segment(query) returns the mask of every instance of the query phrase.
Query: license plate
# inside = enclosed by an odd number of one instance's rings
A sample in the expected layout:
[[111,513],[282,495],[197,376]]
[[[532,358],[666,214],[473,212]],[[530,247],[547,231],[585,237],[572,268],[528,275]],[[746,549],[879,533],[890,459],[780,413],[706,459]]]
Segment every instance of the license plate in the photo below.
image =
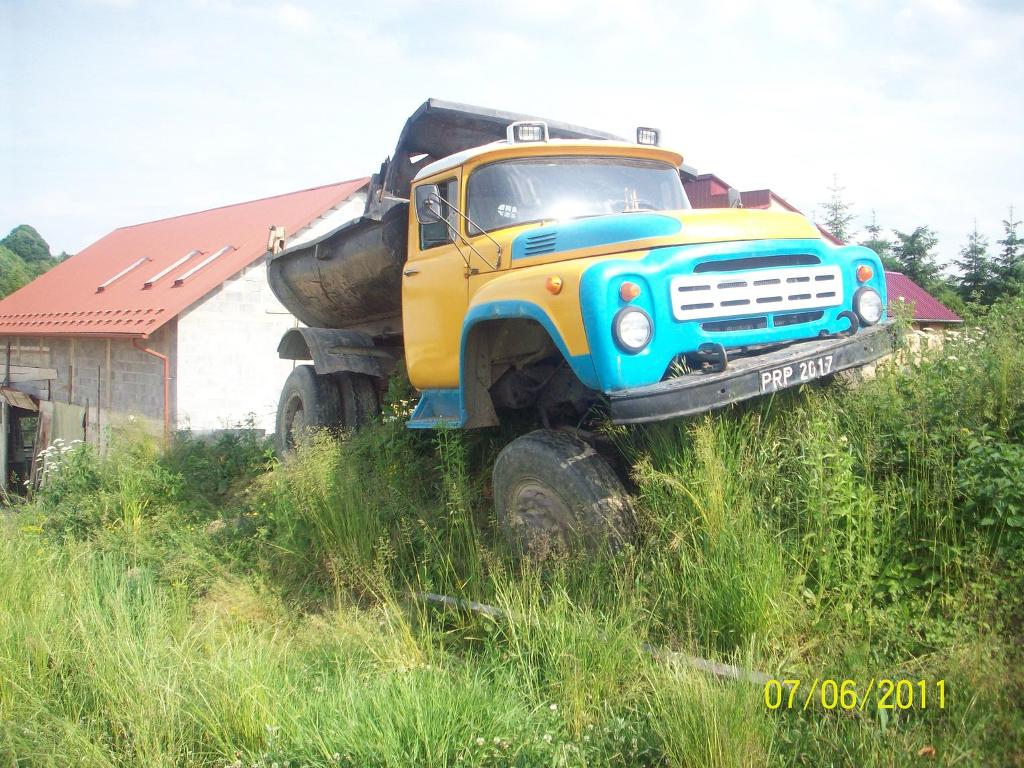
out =
[[830,354],[795,363],[785,365],[763,371],[760,375],[760,389],[762,393],[774,392],[799,383],[808,381],[825,376],[831,373],[833,364],[833,355]]

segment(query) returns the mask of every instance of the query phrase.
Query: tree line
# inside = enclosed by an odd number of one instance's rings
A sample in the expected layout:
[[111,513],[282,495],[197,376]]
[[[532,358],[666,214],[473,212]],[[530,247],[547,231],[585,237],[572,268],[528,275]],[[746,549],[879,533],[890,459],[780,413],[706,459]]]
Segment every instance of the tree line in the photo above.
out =
[[56,257],[52,254],[49,246],[36,229],[31,226],[23,224],[15,227],[0,242],[0,298],[5,297],[22,287],[57,264],[69,257],[65,252]]
[[[944,275],[934,253],[938,240],[935,232],[927,226],[919,226],[909,232],[893,229],[889,237],[878,223],[874,211],[859,244],[874,250],[878,254],[887,270],[901,272],[954,310],[962,310],[967,303],[990,305],[1003,296],[1024,294],[1024,237],[1017,233],[1021,223],[1011,205],[1007,217],[1002,220],[1003,236],[996,241],[994,252],[988,238],[979,232],[976,223],[952,264],[956,269],[956,274]],[[824,215],[821,225],[843,242],[851,242],[854,236],[852,207],[843,197],[844,189],[834,180],[828,200],[820,205]]]

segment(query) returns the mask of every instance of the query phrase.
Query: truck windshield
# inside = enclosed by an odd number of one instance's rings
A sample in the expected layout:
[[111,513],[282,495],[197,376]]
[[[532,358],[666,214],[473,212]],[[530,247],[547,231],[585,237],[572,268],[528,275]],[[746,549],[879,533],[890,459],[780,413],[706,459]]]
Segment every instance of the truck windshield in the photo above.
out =
[[473,173],[468,182],[468,214],[474,225],[470,227],[471,234],[549,219],[555,220],[645,210],[675,210],[689,207],[677,170],[667,163],[622,157],[535,157],[496,162],[482,167]]

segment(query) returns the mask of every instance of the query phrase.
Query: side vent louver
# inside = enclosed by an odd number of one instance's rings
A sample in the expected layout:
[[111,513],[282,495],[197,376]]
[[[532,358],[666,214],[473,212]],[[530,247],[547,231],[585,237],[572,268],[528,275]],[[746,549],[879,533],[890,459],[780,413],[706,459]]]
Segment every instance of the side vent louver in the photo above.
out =
[[525,241],[523,252],[524,257],[534,256],[554,252],[557,244],[557,231],[551,231],[528,236]]

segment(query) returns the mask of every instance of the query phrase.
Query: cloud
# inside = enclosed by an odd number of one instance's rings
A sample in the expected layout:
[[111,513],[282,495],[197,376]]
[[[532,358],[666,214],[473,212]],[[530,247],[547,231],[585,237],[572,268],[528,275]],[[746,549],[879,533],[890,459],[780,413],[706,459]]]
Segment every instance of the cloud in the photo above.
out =
[[226,15],[233,14],[248,17],[253,20],[274,22],[294,31],[309,32],[315,28],[316,16],[308,7],[289,2],[266,2],[262,0],[190,0],[190,4],[194,7],[206,10],[210,10]]
[[138,6],[137,0],[86,0],[90,4],[114,8],[122,8],[120,9],[134,8]]
[[[849,4],[819,0],[741,0],[685,7],[669,0],[582,0],[481,3],[476,0],[396,0],[373,4],[337,3],[330,0],[191,0],[186,3],[140,3],[111,24],[79,6],[58,15],[25,3],[15,18],[24,27],[8,50],[20,67],[10,99],[20,110],[0,131],[19,131],[0,143],[15,182],[0,192],[0,211],[30,221],[27,201],[49,222],[56,247],[79,248],[90,234],[73,214],[39,204],[54,187],[89,196],[99,177],[105,184],[91,218],[115,226],[132,220],[140,194],[174,213],[372,172],[391,149],[407,115],[428,96],[541,115],[629,135],[637,123],[652,124],[701,171],[714,171],[741,188],[771,187],[795,204],[812,212],[837,173],[859,215],[876,208],[881,225],[909,229],[924,223],[941,229],[943,255],[953,255],[976,215],[985,234],[995,235],[1009,202],[1024,206],[1019,179],[1024,176],[1024,104],[1024,58],[1019,55],[1024,23],[1019,0],[867,0]],[[34,40],[47,40],[46,53],[26,47]]]
[[284,3],[275,7],[271,10],[271,14],[287,27],[302,31],[309,31],[313,28],[314,22],[314,15],[308,9],[297,6],[290,3]]

